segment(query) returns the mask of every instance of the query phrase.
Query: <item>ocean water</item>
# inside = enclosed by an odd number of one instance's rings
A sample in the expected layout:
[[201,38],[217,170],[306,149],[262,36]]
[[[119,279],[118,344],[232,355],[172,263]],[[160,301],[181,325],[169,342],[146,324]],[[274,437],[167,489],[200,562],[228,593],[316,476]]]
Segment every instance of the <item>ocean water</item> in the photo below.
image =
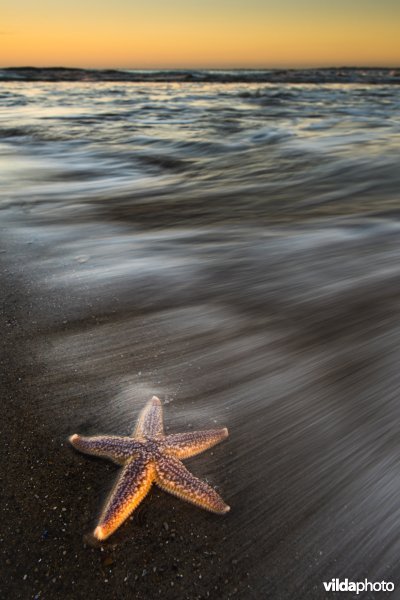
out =
[[[25,360],[40,367],[28,383],[37,399],[32,423],[58,447],[72,431],[128,433],[142,404],[154,393],[163,399],[169,430],[228,426],[231,436],[223,445],[193,462],[193,471],[216,485],[233,510],[222,522],[211,516],[205,522],[217,557],[206,573],[210,591],[224,582],[222,597],[261,598],[324,598],[322,582],[334,578],[395,580],[399,565],[400,347],[400,87],[386,83],[151,82],[3,82],[0,87],[0,211],[3,259],[14,270],[21,287],[21,320],[30,330]],[[202,543],[203,514],[196,513],[197,551]],[[125,544],[139,526],[134,520],[120,535]],[[80,503],[98,510],[93,494],[82,493]],[[167,512],[175,501],[161,497],[157,509]],[[76,521],[65,526],[75,544]],[[195,509],[183,507],[188,519]]]

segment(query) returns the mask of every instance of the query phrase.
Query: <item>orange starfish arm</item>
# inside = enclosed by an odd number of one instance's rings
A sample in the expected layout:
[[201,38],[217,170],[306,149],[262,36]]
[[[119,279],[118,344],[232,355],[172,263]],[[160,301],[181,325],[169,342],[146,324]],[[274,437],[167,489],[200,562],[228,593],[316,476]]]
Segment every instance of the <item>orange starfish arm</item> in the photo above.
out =
[[75,434],[69,437],[70,443],[79,451],[87,454],[107,458],[120,465],[124,464],[131,458],[136,449],[140,449],[141,444],[129,438],[116,436],[100,436],[86,437]]
[[133,436],[140,439],[146,437],[153,438],[163,435],[163,414],[161,402],[159,398],[154,395],[147,403],[143,410],[141,411]]
[[164,455],[155,464],[155,482],[164,490],[180,498],[212,512],[223,514],[230,510],[230,507],[226,505],[222,499],[215,490],[204,482],[193,476],[184,466],[180,461],[173,457]]
[[171,456],[181,459],[187,458],[198,454],[219,443],[228,436],[228,430],[225,428],[213,430],[192,432],[186,433],[174,434],[167,436],[163,442],[163,449]]
[[144,498],[149,491],[154,479],[154,465],[145,457],[140,457],[131,461],[123,470],[112,491],[101,516],[99,523],[94,532],[94,536],[99,540],[103,540],[110,536],[127,518]]

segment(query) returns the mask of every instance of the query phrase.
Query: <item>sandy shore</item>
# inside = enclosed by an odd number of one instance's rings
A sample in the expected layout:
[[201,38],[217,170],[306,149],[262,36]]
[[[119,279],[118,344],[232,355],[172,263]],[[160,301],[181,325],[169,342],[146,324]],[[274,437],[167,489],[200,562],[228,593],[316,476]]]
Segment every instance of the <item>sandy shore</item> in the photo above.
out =
[[[12,268],[8,260],[11,250],[3,247],[1,255],[1,285],[3,300],[1,313],[2,347],[2,368],[1,391],[3,410],[1,434],[3,444],[2,459],[1,550],[4,569],[0,584],[2,597],[13,598],[156,598],[200,598],[233,597],[247,586],[247,575],[237,569],[237,559],[226,560],[227,554],[236,555],[236,551],[227,540],[230,522],[190,506],[154,489],[132,518],[106,543],[97,545],[90,535],[106,494],[116,475],[116,467],[106,462],[81,456],[69,447],[66,436],[77,428],[74,409],[63,407],[67,428],[49,434],[45,422],[52,419],[52,414],[43,415],[52,408],[46,387],[52,376],[34,353],[40,333],[34,314],[53,309],[50,301],[32,290],[24,257],[13,254]],[[223,466],[227,448],[219,448],[214,452],[221,466],[221,481],[228,492],[228,475]],[[134,423],[136,415],[132,414],[132,423],[126,423],[128,430]],[[84,330],[87,324],[82,321],[80,327]]]
[[[395,581],[397,560],[398,384],[395,313],[399,288],[396,270],[381,270],[382,261],[388,266],[398,245],[398,229],[382,225],[344,237],[297,230],[287,245],[284,233],[264,237],[244,233],[238,242],[233,232],[150,231],[105,238],[100,225],[86,234],[55,229],[41,236],[38,229],[3,230],[1,253],[2,406],[1,437],[5,449],[2,453],[1,554],[5,569],[0,582],[1,596],[10,599],[136,598],[198,599],[325,598],[323,583],[335,577]],[[167,431],[228,426],[231,436],[215,449],[187,462],[192,472],[213,484],[233,510],[224,517],[214,516],[154,489],[133,516],[106,544],[95,545],[90,535],[117,471],[114,465],[75,453],[66,440],[71,433],[130,434],[140,408],[154,392],[164,400]],[[353,257],[353,278],[341,280],[340,256]],[[373,245],[374,258],[364,251]],[[268,256],[268,276],[262,271]]]

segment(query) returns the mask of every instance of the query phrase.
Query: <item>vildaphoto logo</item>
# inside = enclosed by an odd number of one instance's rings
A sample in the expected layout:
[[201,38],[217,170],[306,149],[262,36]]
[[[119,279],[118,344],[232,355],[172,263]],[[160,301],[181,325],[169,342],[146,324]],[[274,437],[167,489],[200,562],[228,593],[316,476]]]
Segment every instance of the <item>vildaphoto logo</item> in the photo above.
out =
[[379,581],[381,582],[371,582],[367,580],[355,582],[348,579],[340,580],[338,578],[330,580],[329,582],[323,582],[326,592],[354,592],[357,594],[367,591],[381,592],[392,592],[395,586],[393,582]]

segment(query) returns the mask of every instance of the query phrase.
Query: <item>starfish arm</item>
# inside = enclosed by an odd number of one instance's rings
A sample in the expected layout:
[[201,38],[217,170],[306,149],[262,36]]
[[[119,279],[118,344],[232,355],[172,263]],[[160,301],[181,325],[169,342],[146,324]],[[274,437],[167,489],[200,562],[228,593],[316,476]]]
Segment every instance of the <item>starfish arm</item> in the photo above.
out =
[[140,439],[146,437],[151,438],[163,436],[163,413],[160,399],[155,396],[153,396],[147,403],[141,412],[135,429],[133,437]]
[[142,455],[128,463],[124,468],[112,491],[101,516],[99,523],[94,532],[94,536],[99,540],[103,540],[110,536],[127,518],[144,498],[150,489],[154,478],[154,464]]
[[86,437],[75,434],[69,438],[70,443],[81,452],[95,456],[107,458],[118,464],[122,465],[126,463],[136,451],[140,449],[141,445],[130,438],[126,437],[110,436],[102,436]]
[[217,429],[213,430],[174,434],[167,436],[163,442],[163,447],[167,454],[179,459],[184,459],[198,454],[219,443],[228,436],[228,431],[225,427],[224,429]]
[[226,505],[222,499],[213,488],[191,474],[178,459],[171,456],[164,455],[155,462],[155,482],[164,490],[180,498],[212,512],[223,514],[229,511],[230,507]]

